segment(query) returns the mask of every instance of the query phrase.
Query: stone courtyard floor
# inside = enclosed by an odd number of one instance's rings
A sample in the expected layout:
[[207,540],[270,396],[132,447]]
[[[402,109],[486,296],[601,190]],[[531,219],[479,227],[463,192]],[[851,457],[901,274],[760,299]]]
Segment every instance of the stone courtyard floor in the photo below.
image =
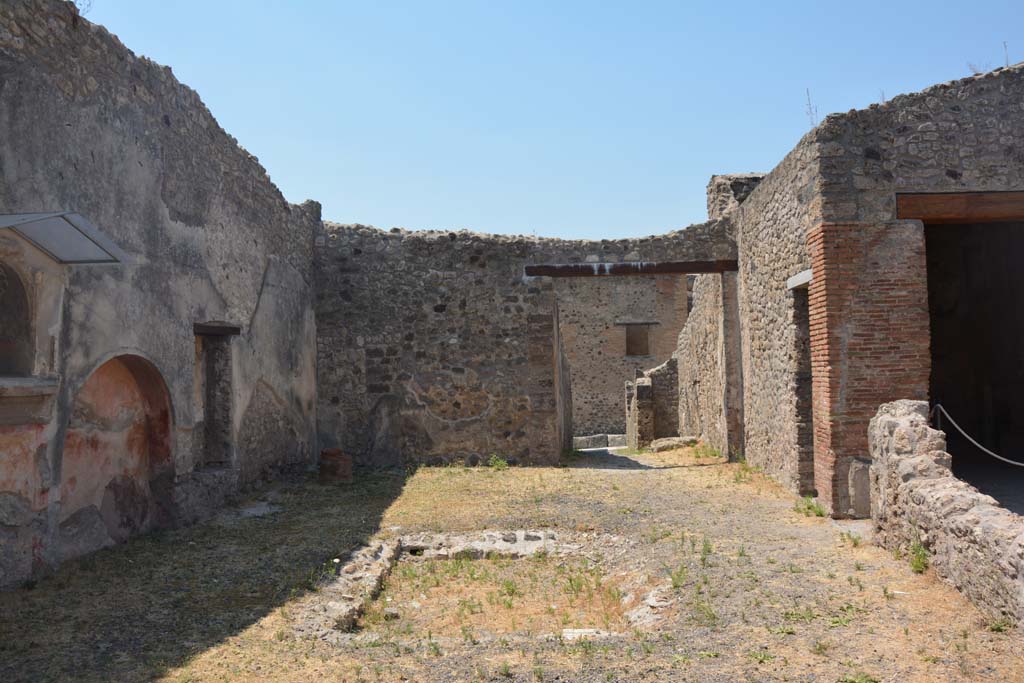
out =
[[[841,682],[1024,681],[1020,632],[988,621],[930,571],[915,575],[906,560],[872,545],[865,522],[839,523],[821,517],[758,472],[682,450],[656,454],[587,452],[559,468],[422,468],[411,474],[368,474],[350,487],[327,487],[308,481],[277,484],[206,525],[144,537],[72,563],[33,587],[0,595],[0,681],[478,681],[808,681]],[[324,599],[318,589],[324,573],[366,542],[424,532],[462,533],[513,530],[547,533],[570,551],[515,558],[402,558],[354,631],[330,643],[295,635],[303,614]]]

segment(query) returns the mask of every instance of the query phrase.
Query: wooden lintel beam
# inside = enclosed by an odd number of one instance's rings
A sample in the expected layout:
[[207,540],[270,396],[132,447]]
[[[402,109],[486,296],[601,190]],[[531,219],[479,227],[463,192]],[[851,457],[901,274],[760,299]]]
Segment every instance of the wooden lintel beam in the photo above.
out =
[[615,263],[536,264],[525,266],[525,274],[529,276],[570,277],[644,275],[721,273],[738,270],[738,262],[734,260],[710,260],[706,261],[621,262]]
[[1001,222],[1024,220],[1024,191],[1007,191],[1001,192],[925,193],[897,194],[897,217],[901,219],[918,219],[927,224],[941,224]]
[[240,334],[241,330],[240,326],[218,321],[203,323],[193,323],[193,333],[198,336],[236,336]]

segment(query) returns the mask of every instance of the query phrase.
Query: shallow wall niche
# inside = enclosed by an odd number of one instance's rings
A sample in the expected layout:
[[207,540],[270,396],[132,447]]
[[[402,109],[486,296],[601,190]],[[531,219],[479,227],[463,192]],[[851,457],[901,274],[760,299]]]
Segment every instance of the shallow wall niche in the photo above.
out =
[[233,415],[231,343],[231,336],[201,335],[202,361],[204,377],[204,426],[203,441],[204,445],[203,466],[230,466],[232,462],[232,423]]
[[10,267],[0,261],[0,375],[13,376],[27,376],[32,374],[33,366],[33,346],[30,302],[26,290],[18,274]]
[[166,386],[158,370],[142,357],[124,354],[107,361],[92,373],[75,397],[64,442],[61,476],[60,553],[64,560],[128,538],[156,526],[168,525],[171,520],[171,499],[174,473],[171,446],[171,406]]

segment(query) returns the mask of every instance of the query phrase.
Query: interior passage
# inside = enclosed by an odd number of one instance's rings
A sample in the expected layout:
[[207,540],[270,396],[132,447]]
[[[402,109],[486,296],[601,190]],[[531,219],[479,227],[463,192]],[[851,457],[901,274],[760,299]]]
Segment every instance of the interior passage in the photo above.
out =
[[[1024,393],[1024,274],[1018,256],[1024,252],[1024,222],[927,225],[926,236],[931,328],[931,402],[942,404],[959,425],[982,444],[1000,455],[1024,462],[1024,414],[1021,410],[1021,397]],[[1024,508],[1024,469],[1000,463],[977,449],[948,425],[944,425],[955,474],[1018,510]]]

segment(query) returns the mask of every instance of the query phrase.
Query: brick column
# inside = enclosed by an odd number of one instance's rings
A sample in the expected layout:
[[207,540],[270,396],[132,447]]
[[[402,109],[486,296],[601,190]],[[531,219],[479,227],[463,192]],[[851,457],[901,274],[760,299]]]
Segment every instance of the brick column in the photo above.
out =
[[868,458],[867,425],[880,404],[899,399],[927,400],[930,369],[930,341],[924,230],[920,221],[895,221],[878,223],[823,224],[808,234],[808,249],[812,263],[813,278],[809,288],[814,434],[814,479],[819,498],[835,517],[851,516],[850,466],[856,458]]

